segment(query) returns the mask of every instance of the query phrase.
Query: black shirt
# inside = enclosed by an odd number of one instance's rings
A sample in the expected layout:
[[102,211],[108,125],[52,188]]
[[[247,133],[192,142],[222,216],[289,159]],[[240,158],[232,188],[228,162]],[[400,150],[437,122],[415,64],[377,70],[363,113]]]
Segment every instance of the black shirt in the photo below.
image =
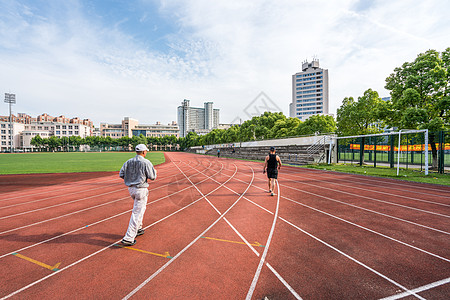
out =
[[269,158],[267,162],[267,169],[277,169],[277,165],[278,165],[276,157],[276,154],[269,154]]

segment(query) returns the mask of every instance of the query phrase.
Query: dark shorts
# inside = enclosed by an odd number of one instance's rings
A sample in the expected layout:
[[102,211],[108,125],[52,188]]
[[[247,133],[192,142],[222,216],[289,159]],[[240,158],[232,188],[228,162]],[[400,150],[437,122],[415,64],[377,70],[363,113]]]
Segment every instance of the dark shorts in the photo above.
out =
[[278,171],[277,169],[269,169],[268,167],[267,172],[267,176],[268,178],[272,178],[277,179]]

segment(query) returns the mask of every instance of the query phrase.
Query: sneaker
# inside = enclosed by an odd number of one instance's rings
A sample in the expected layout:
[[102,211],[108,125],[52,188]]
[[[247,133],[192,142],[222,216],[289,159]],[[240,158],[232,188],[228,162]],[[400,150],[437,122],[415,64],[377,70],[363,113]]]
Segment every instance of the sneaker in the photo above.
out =
[[145,232],[145,230],[143,229],[139,229],[137,232],[136,236],[139,236],[144,234]]
[[269,193],[272,193],[272,190],[269,190]]
[[131,246],[136,244],[136,240],[132,241],[134,242],[127,241],[123,239],[121,242],[122,244],[127,246]]
[[274,196],[274,194],[275,193],[271,192],[271,196]]

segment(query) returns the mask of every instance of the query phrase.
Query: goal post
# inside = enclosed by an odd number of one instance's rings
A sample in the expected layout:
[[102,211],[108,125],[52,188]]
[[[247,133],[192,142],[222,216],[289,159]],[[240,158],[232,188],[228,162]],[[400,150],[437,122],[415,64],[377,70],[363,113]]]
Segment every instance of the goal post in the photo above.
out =
[[[339,140],[356,140],[359,138],[367,140],[366,138],[389,136],[393,137],[398,136],[399,141],[398,145],[397,154],[397,176],[399,175],[399,171],[401,154],[401,137],[409,134],[420,133],[424,133],[424,144],[425,146],[423,150],[425,158],[424,159],[424,167],[425,175],[428,175],[429,171],[429,159],[428,155],[429,149],[428,150],[429,142],[429,133],[427,128],[423,130],[400,130],[397,132],[381,133],[377,134],[359,135],[354,136],[332,137],[332,140],[330,142],[330,153],[328,162],[331,163],[332,159],[331,151],[333,151],[333,157],[335,157],[335,161],[337,161],[339,156]],[[393,153],[394,148],[393,139],[389,146],[385,146],[390,149],[389,153]],[[377,163],[376,156],[377,146],[378,148],[376,141],[373,149],[375,156],[375,164]],[[394,162],[394,158],[390,156],[389,160],[392,167]],[[410,151],[408,144],[406,147],[406,152]],[[360,153],[364,153],[360,147]],[[353,150],[355,148],[352,148],[352,153],[354,153]],[[360,164],[361,162],[361,155],[360,157]],[[353,157],[352,160],[353,163]]]

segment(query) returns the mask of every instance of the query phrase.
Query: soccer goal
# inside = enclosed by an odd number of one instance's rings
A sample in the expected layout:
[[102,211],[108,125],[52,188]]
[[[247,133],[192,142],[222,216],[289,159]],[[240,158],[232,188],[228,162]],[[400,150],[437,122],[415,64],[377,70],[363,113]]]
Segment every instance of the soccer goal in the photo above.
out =
[[423,170],[428,176],[429,164],[429,144],[428,129],[423,130],[401,130],[394,132],[375,134],[353,136],[333,137],[330,143],[328,163],[336,162],[353,163],[361,165],[365,164],[374,166],[381,165],[385,165],[393,168],[396,162],[397,168],[397,177],[399,173],[400,166],[407,168],[413,168]]

